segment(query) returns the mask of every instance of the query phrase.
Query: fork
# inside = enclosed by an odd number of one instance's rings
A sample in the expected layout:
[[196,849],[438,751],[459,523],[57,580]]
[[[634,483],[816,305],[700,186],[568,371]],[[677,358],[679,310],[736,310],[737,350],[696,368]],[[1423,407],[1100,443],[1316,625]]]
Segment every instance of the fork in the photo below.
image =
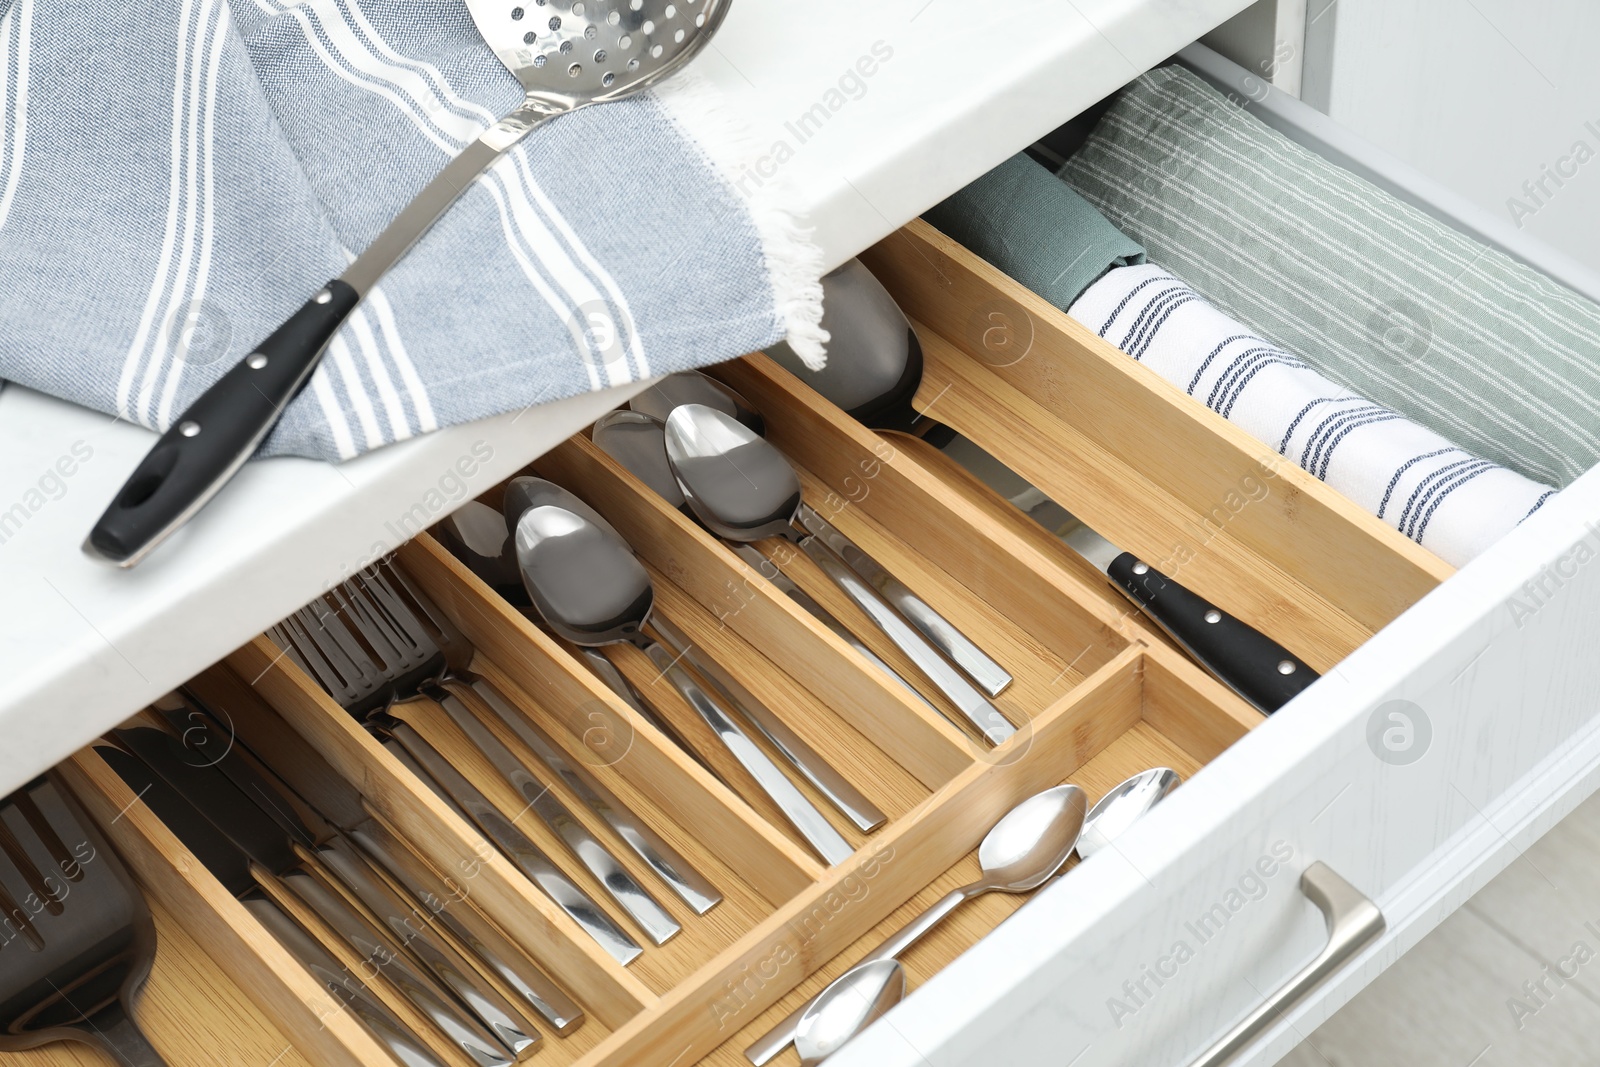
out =
[[529,770],[482,723],[462,698],[472,693],[451,666],[443,648],[404,603],[379,568],[372,569],[364,583],[348,582],[270,630],[269,634],[341,704],[381,735],[393,737],[491,840],[620,962],[632,962],[640,949],[524,835],[407,723],[388,713],[390,707],[420,697],[436,702],[655,943],[662,944],[682,928]]
[[[434,636],[438,628],[428,628],[405,604],[379,568],[374,568],[364,583],[347,583],[338,589],[342,613],[380,663],[394,663],[401,676],[396,686],[398,700],[416,694],[435,701],[513,788],[641,928],[658,946],[682,931],[679,925],[544,784],[493,734],[465,702],[471,698],[470,684],[451,670],[450,656]],[[470,662],[471,646],[464,646]]]
[[0,940],[0,1051],[17,1051],[64,1039],[94,1045],[126,1067],[165,1067],[165,1062],[140,1029],[129,1008],[149,973],[156,950],[154,923],[138,888],[66,789],[50,776],[38,778],[0,802]]

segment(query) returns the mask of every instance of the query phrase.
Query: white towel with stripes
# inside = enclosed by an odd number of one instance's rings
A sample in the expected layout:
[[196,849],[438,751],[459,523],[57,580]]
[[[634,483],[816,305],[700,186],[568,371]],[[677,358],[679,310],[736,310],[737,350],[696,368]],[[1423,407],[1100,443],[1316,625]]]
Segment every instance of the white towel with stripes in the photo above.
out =
[[1462,566],[1543,505],[1556,490],[1471,454],[1425,428],[1326,379],[1302,361],[1210,305],[1181,280],[1154,263],[1114,269],[1083,293],[1068,310],[1073,318],[1452,565]]

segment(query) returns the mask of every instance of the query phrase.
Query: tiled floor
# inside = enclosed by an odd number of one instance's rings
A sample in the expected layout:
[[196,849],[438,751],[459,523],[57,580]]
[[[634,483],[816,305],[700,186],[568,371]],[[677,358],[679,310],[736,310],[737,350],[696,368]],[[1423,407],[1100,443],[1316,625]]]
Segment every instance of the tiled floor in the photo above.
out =
[[1281,1067],[1556,1067],[1591,1067],[1600,1062],[1600,795],[1582,805],[1285,1058]]

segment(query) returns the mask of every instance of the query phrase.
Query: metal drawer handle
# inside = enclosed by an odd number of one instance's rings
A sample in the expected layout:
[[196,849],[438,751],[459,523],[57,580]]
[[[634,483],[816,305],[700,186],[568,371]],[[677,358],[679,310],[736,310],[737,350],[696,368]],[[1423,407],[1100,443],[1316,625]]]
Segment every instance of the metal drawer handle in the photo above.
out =
[[1300,890],[1320,909],[1327,921],[1328,943],[1316,958],[1193,1062],[1192,1067],[1221,1067],[1232,1060],[1279,1019],[1382,933],[1387,923],[1375,904],[1321,861],[1313,863],[1301,874]]

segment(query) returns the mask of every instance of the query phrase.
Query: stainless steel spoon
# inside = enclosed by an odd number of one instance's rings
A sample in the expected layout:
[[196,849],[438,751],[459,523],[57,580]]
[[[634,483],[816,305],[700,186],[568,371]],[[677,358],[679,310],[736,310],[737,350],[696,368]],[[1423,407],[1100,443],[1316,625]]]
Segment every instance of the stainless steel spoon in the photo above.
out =
[[[595,423],[591,433],[593,442],[673,507],[692,514],[674,475],[666,453],[664,420],[642,411],[618,410],[607,414]],[[919,692],[879,657],[840,621],[792,580],[771,560],[750,544],[723,539],[723,543],[783,594],[833,632],[867,660],[903,686],[920,701],[932,708]]]
[[467,6],[480,34],[525,89],[525,100],[460,153],[395,218],[339,277],[326,285],[184,411],[139,464],[90,533],[84,550],[125,567],[132,565],[199,511],[242,466],[278,421],[281,411],[306,383],[338,329],[381,278],[490,166],[535,128],[572,111],[633,96],[682,68],[710,41],[726,14],[732,0],[543,0],[524,6],[501,0],[468,0]]
[[797,1024],[794,1044],[801,1060],[801,1067],[816,1067],[905,998],[906,985],[904,969],[898,960],[883,959],[859,964],[834,981],[811,1002]]
[[836,554],[836,546],[860,552],[804,502],[797,473],[778,449],[732,418],[704,405],[684,405],[673,410],[666,423],[666,447],[671,468],[691,509],[715,533],[732,541],[753,542],[777,535],[797,544],[851,600],[861,608],[991,743],[999,744],[1016,732],[997,708],[894,610],[879,597],[875,589]]
[[1180,776],[1171,768],[1153,768],[1131,777],[1106,793],[1088,813],[1076,849],[1079,858],[1085,860],[1108,845],[1169,795],[1181,781]]
[[687,371],[667,375],[650,388],[629,401],[629,408],[664,422],[674,408],[687,404],[703,404],[730,415],[759,435],[765,435],[765,420],[754,406],[735,390],[699,371]]
[[521,515],[515,533],[517,556],[530,597],[552,631],[575,644],[593,647],[629,643],[644,651],[817,853],[831,866],[854,854],[848,843],[730,716],[678,662],[679,657],[646,632],[655,600],[650,576],[627,547],[583,517],[563,508],[543,504]]
[[[885,823],[887,816],[749,690],[662,617],[654,617],[654,629],[661,640],[705,679],[721,698],[755,727],[786,759],[863,832],[870,832]],[[597,525],[632,553],[625,539],[601,515],[570,491],[548,480],[525,476],[511,480],[505,492],[503,507],[506,521],[513,530],[522,515],[532,508],[546,504],[567,509]],[[603,680],[625,700],[637,699],[637,694],[617,669],[597,650],[585,649]]]
[[[1086,796],[1081,788],[1069,783],[1038,793],[1015,806],[992,827],[979,846],[980,878],[947,894],[861,960],[867,962],[899,957],[964,903],[987,892],[1027,893],[1044,884],[1064,865],[1076,846],[1085,820]],[[744,1052],[755,1067],[762,1067],[782,1051],[795,1037],[799,1020],[812,1002],[808,1002]]]
[[[802,526],[829,545],[842,560],[889,602],[942,654],[957,666],[990,697],[997,696],[1012,684],[1012,676],[943,616],[816,513],[806,509],[799,516]],[[750,421],[734,413],[749,405],[741,396],[703,375],[704,382],[677,390],[686,394],[706,394],[716,390],[724,391],[703,401],[683,400],[672,408],[658,402],[641,407],[635,402],[635,410],[647,410],[666,421],[676,408],[698,404],[737,418],[741,424],[750,426]],[[759,434],[761,430],[751,425],[752,430]]]

